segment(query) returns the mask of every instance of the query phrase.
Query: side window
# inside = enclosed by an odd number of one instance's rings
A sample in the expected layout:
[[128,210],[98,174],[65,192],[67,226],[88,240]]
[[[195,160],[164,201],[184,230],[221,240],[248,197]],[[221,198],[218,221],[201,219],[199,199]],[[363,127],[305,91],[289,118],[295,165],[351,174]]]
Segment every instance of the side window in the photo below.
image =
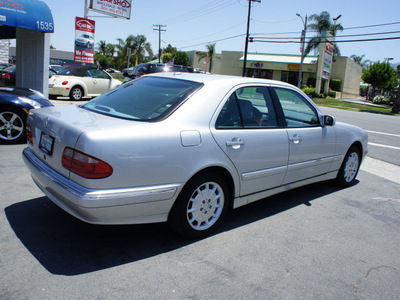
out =
[[283,110],[285,117],[286,122],[288,127],[305,127],[320,126],[318,116],[315,110],[309,102],[306,99],[296,92],[288,89],[280,88],[274,88],[277,95]]
[[243,128],[247,129],[258,128],[272,128],[277,127],[277,122],[275,112],[269,92],[267,87],[261,87],[253,86],[251,87],[246,87],[240,88],[233,92],[225,104],[218,117],[216,124],[216,129],[232,129]]

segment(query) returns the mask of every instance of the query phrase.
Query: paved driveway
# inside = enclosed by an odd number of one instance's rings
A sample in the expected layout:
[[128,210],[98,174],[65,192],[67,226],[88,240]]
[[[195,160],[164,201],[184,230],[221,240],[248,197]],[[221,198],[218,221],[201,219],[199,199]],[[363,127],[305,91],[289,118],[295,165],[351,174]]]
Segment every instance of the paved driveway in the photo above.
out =
[[33,183],[22,161],[21,154],[24,145],[0,146],[0,299],[376,299],[398,299],[400,294],[400,184],[391,177],[384,178],[373,163],[370,170],[362,166],[356,186],[341,190],[326,183],[315,184],[272,197],[238,209],[229,214],[223,226],[211,237],[198,241],[181,239],[164,224],[121,226],[97,226],[84,223],[65,213],[44,196]]

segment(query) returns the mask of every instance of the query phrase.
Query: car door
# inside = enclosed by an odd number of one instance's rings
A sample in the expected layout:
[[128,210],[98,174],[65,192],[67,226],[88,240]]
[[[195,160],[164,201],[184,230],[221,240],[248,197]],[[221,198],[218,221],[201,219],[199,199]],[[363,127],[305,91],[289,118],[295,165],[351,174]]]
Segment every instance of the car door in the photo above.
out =
[[102,70],[92,69],[90,72],[92,79],[93,83],[93,87],[92,94],[95,95],[100,95],[109,91],[111,87],[111,83],[112,79],[107,73]]
[[211,130],[214,138],[220,147],[234,164],[240,176],[241,181],[240,192],[240,196],[247,195],[265,190],[281,185],[285,175],[287,166],[289,149],[286,129],[278,126],[275,110],[267,86],[253,86],[247,86],[239,87],[231,91],[227,96],[226,100],[213,125],[211,125]]
[[293,89],[282,87],[274,87],[272,90],[273,97],[277,97],[282,108],[287,128],[287,133],[289,145],[289,159],[287,173],[284,182],[286,184],[299,181],[310,178],[329,172],[331,167],[335,146],[335,141],[336,137],[334,127],[330,126],[322,126],[316,109],[305,97]]

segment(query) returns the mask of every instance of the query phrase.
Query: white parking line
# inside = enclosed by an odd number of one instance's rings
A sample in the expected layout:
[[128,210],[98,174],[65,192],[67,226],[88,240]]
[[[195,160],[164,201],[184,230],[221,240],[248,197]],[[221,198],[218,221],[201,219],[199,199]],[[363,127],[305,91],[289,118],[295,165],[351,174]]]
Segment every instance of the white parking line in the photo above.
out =
[[380,147],[387,148],[391,149],[400,150],[400,147],[389,146],[387,145],[373,143],[369,142],[368,145]]
[[385,135],[391,136],[400,137],[400,135],[396,134],[395,134],[380,132],[365,130],[367,133],[371,133]]
[[375,159],[367,156],[364,160],[361,166],[361,170],[370,173],[374,175],[391,181],[400,184],[400,167],[392,164]]

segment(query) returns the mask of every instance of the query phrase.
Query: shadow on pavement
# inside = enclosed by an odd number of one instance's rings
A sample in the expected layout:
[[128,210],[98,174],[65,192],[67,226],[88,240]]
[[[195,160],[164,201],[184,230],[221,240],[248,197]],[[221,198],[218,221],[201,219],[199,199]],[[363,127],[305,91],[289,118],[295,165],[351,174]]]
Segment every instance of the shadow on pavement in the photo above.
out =
[[[71,216],[59,208],[46,197],[42,197],[10,205],[5,210],[6,216],[16,235],[31,253],[50,273],[71,276],[83,274],[137,261],[168,252],[196,242],[196,240],[185,240],[174,233],[165,223],[157,224],[113,226],[87,224]],[[339,191],[328,183],[319,183],[274,196],[237,209],[230,212],[221,226],[214,235],[240,227],[262,219],[270,217],[303,204],[311,207],[311,201],[315,200],[322,196]]]

